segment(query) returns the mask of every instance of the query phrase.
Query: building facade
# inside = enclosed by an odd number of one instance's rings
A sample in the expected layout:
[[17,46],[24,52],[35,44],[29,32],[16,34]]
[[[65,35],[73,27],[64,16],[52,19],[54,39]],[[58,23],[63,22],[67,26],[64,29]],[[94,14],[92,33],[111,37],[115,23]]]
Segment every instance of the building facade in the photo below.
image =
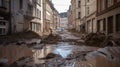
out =
[[70,4],[69,9],[67,12],[68,24],[68,29],[73,29],[72,16],[72,9]]
[[49,35],[50,34],[52,29],[53,29],[53,25],[54,23],[53,24],[54,20],[54,14],[53,9],[54,11],[53,6],[53,5],[51,1],[47,0],[43,0],[43,34],[45,35]]
[[72,19],[73,29],[76,29],[76,0],[71,0],[71,4],[72,14]]
[[108,35],[116,33],[119,33],[120,31],[120,0],[97,0],[97,31],[106,33]]
[[75,1],[71,0],[72,8],[72,20],[73,18],[72,22],[74,23],[73,27],[74,26],[76,30],[80,32],[87,33],[96,32],[97,31],[96,26],[97,26],[96,19],[96,11],[97,9],[96,4],[96,0],[73,0]]
[[81,16],[81,0],[76,0],[76,30],[79,31],[80,31],[80,24],[81,20],[80,22]]
[[86,29],[86,32],[89,33],[94,33],[92,32],[96,33],[97,31],[97,26],[96,17],[97,5],[96,7],[97,3],[96,5],[97,1],[95,0],[86,0],[86,27],[85,25]]
[[33,19],[31,17],[32,20],[30,22],[30,28],[28,27],[30,30],[35,32],[41,35],[42,35],[43,30],[42,29],[43,25],[42,18],[42,0],[33,0],[32,4],[33,2],[33,7],[28,9],[33,9],[33,13],[32,11],[33,15],[32,13]]
[[86,32],[86,0],[80,0],[80,7],[81,11],[79,12],[81,12],[80,17],[80,21],[79,25],[80,27],[79,31],[82,32]]
[[43,0],[11,0],[11,15],[12,13],[11,20],[12,24],[11,29],[12,29],[12,33],[16,33],[20,32],[29,31],[30,30],[37,33],[41,35],[42,30],[41,27],[42,27],[41,16],[42,9],[40,8],[42,7],[41,4],[42,4],[41,1]]
[[5,35],[9,33],[9,29],[8,31],[9,27],[9,23],[10,25],[9,19],[10,21],[9,16],[10,16],[9,9],[9,4],[10,6],[9,2],[10,4],[9,0],[0,0],[0,35]]
[[0,35],[5,35],[10,32],[13,33],[17,33],[22,32],[31,31],[35,32],[40,35],[44,35],[45,33],[45,35],[50,33],[50,29],[55,29],[57,26],[58,21],[60,17],[59,18],[59,14],[56,9],[55,9],[51,0],[0,0]]
[[68,23],[67,12],[62,12],[64,13],[60,13],[60,27],[64,29],[68,29]]
[[60,17],[58,11],[55,9],[53,10],[54,14],[54,25],[53,23],[54,29],[52,30],[56,32],[56,29],[60,27]]

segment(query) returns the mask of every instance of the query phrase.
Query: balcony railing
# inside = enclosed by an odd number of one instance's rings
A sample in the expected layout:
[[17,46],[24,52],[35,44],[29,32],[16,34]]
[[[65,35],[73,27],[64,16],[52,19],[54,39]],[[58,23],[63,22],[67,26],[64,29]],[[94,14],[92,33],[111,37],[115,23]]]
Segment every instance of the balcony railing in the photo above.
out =
[[26,15],[28,16],[32,16],[32,11],[26,11]]
[[30,20],[34,18],[33,13],[32,11],[26,11],[25,15],[24,15],[26,19],[30,19]]

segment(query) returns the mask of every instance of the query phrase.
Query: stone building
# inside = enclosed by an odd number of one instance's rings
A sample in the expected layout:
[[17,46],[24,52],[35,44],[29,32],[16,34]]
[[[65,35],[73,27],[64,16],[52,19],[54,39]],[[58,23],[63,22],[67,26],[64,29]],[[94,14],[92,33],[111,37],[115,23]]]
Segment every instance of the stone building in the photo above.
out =
[[0,0],[0,35],[6,35],[8,32],[15,33],[30,31],[36,32],[37,34],[41,35],[41,36],[45,34],[45,35],[50,33],[50,29],[55,29],[57,25],[57,24],[59,21],[59,14],[56,9],[55,9],[53,4],[51,0]]
[[71,9],[72,13],[71,11],[72,17],[73,28],[77,31],[80,31],[80,24],[81,20],[80,22],[81,18],[81,0],[71,0]]
[[49,0],[43,0],[43,34],[45,35],[49,35],[51,30],[53,29],[53,21],[54,23],[53,19],[54,21],[54,17],[53,13],[54,15],[53,9],[53,5],[51,1]]
[[43,6],[39,6],[42,4],[41,1],[42,0],[11,0],[11,9],[10,7],[11,11],[11,15],[12,13],[11,20],[12,24],[11,29],[12,29],[12,33],[16,33],[20,32],[29,31],[30,30],[35,32],[39,34],[41,33],[41,26],[42,28],[41,23],[41,11],[42,13],[41,8]]
[[86,32],[89,33],[93,32],[96,33],[97,31],[97,27],[96,18],[96,14],[97,6],[96,8],[97,3],[96,5],[96,0],[86,0],[86,27],[85,25],[86,29]]
[[76,30],[79,31],[80,31],[80,24],[81,20],[80,22],[81,16],[81,0],[76,0]]
[[71,0],[71,5],[72,13],[72,17],[73,29],[76,29],[76,0]]
[[68,29],[68,23],[67,12],[62,12],[64,13],[60,13],[60,27],[64,29]]
[[54,29],[53,28],[54,32],[59,26],[60,28],[60,17],[58,12],[54,7],[53,13],[54,11],[54,25],[53,23]]
[[120,32],[120,0],[97,0],[97,31],[102,32],[103,32],[109,35],[109,34],[118,33]]
[[80,11],[79,15],[80,13],[80,17],[79,28],[80,28],[79,31],[82,32],[86,32],[86,0],[79,0],[79,5],[78,6]]
[[72,16],[72,9],[70,4],[69,9],[67,12],[68,24],[68,29],[73,29]]
[[71,11],[72,21],[73,29],[75,29],[77,31],[81,32],[85,32],[86,30],[85,25],[86,27],[86,0],[71,0]]

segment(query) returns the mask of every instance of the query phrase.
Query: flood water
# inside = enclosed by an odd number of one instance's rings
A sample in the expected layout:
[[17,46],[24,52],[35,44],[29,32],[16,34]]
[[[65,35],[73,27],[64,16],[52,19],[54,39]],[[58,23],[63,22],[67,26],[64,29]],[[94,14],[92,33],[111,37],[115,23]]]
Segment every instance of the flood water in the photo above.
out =
[[[54,64],[56,64],[56,67],[58,65],[62,67],[75,67],[75,63],[77,62],[75,55],[76,56],[81,53],[82,56],[84,53],[85,53],[96,50],[96,48],[94,47],[78,46],[72,44],[74,43],[66,42],[61,42],[56,45],[48,45],[44,47],[42,48],[44,49],[38,49],[33,51],[35,51],[34,55],[34,59],[36,64],[41,64],[45,63],[48,67],[54,67]],[[43,59],[45,60],[39,58],[44,58],[45,57],[50,53],[56,54],[62,56],[60,57],[56,57],[49,59]],[[68,61],[69,60],[65,60],[68,58],[72,58],[72,59]],[[58,63],[63,63],[59,65]],[[82,60],[82,57],[81,58]]]
[[[56,44],[37,44],[34,46],[30,48],[29,48],[26,46],[20,46],[12,45],[4,47],[0,47],[0,58],[4,59],[8,59],[9,62],[12,63],[20,58],[28,56],[33,58],[31,59],[34,61],[26,63],[26,60],[23,60],[19,62],[18,61],[16,62],[22,65],[23,64],[27,64],[28,66],[29,67],[101,67],[100,65],[104,64],[103,65],[102,67],[110,67],[112,65],[114,66],[112,67],[117,67],[117,63],[119,66],[120,58],[120,52],[119,54],[120,47],[108,47],[102,48],[86,46],[84,44],[80,45],[75,45],[75,43],[74,41],[70,42],[71,41],[63,42],[61,41]],[[75,40],[80,40],[80,38],[75,36],[68,32],[66,33],[59,34],[62,38],[62,40],[72,39]],[[107,63],[102,63],[105,61]],[[116,61],[116,63],[113,62]],[[24,61],[25,63],[22,62]],[[110,66],[108,66],[109,64]],[[0,60],[1,62],[1,59]]]
[[[118,65],[119,67],[119,62],[114,63],[114,60],[117,59],[120,59],[120,57],[116,57],[113,56],[115,55],[111,53],[114,52],[112,53],[117,53],[115,52],[114,51],[119,51],[120,48],[118,47],[107,47],[103,48],[93,47],[81,45],[76,45],[75,46],[74,41],[70,42],[66,41],[68,42],[60,42],[57,44],[46,44],[46,46],[45,46],[41,49],[35,49],[34,58],[35,63],[39,65],[37,66],[44,67],[101,67],[102,64],[102,67],[111,67],[109,66],[116,67]],[[66,33],[64,34],[60,34],[60,35],[62,38],[62,40],[71,39],[76,40],[80,40],[80,38],[75,36],[70,33]],[[49,56],[47,55],[51,53],[54,54],[58,55],[48,59],[40,59],[45,57],[47,56]],[[118,52],[119,56],[120,56],[120,53]],[[115,58],[116,59],[112,59],[114,58]],[[111,51],[113,52],[109,52]],[[105,62],[107,63],[104,63]]]

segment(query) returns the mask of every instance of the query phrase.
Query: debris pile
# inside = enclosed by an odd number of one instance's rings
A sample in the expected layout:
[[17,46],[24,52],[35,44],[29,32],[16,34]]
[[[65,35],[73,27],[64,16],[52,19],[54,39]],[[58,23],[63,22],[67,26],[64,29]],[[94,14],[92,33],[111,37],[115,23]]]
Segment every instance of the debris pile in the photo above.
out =
[[57,44],[61,39],[62,38],[58,35],[56,34],[54,35],[52,34],[48,36],[41,41],[41,43],[48,44]]
[[91,34],[87,34],[87,35],[82,37],[81,39],[83,39],[86,45],[89,46],[101,47],[110,46],[119,46],[120,42],[120,38],[116,38],[112,36],[108,35],[108,36],[103,33],[89,33]]
[[82,39],[84,39],[86,44],[90,46],[100,46],[100,44],[104,41],[106,37],[104,33],[98,33],[100,34],[96,33],[91,33],[87,35],[86,34],[85,38]]
[[41,36],[36,33],[31,31],[27,31],[27,32],[16,33],[11,35],[4,36],[0,36],[0,45],[6,45],[12,43],[16,43],[21,44],[25,43],[26,40],[39,39],[41,39]]

